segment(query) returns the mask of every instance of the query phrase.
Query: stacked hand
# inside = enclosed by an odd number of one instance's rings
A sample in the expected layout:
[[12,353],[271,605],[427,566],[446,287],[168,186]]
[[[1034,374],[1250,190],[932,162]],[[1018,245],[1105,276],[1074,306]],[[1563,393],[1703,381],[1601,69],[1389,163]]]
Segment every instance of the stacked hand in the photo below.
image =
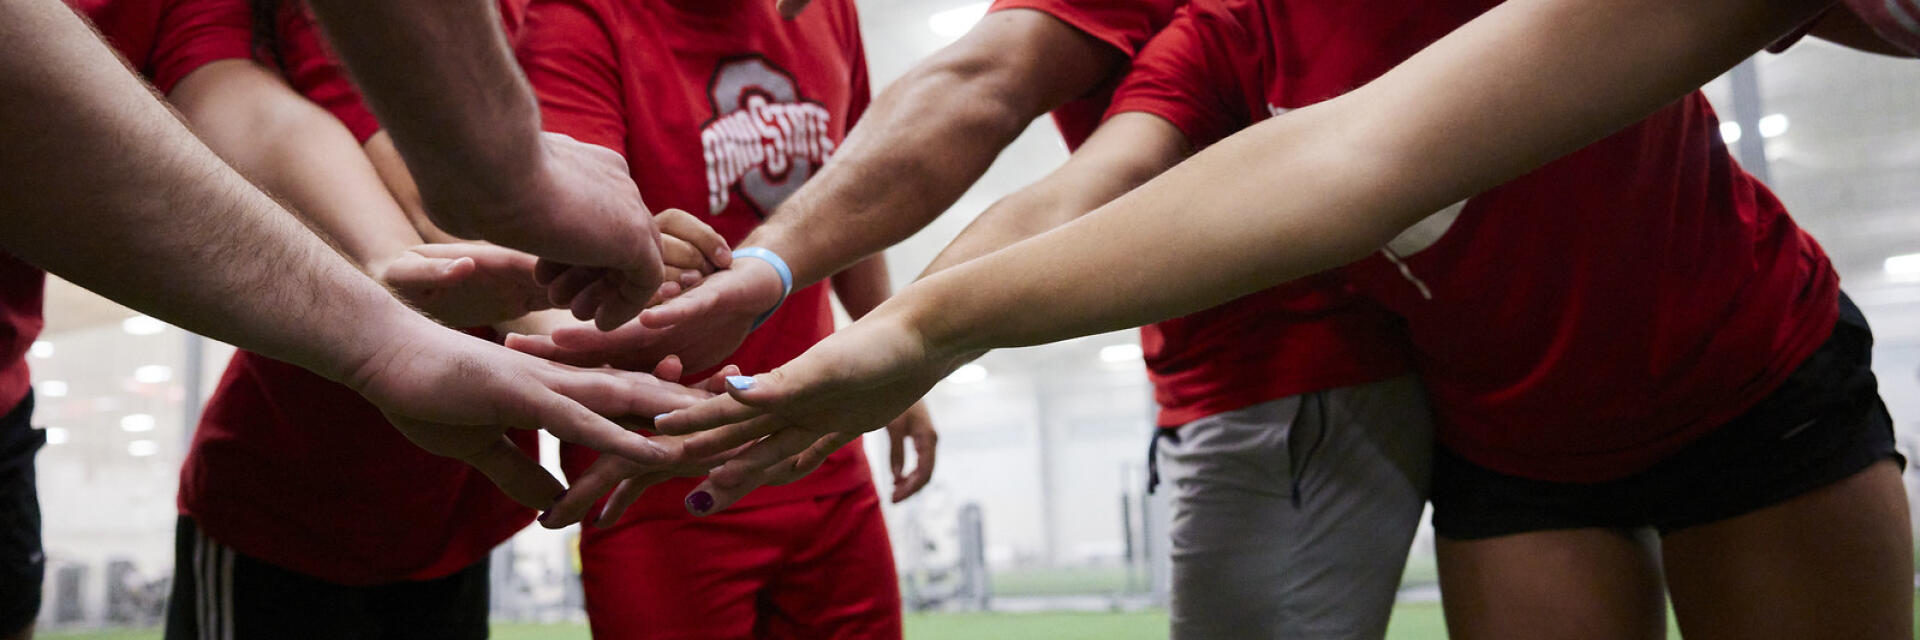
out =
[[610,329],[633,318],[649,302],[662,282],[661,242],[652,217],[630,175],[625,159],[618,152],[553,133],[541,134],[541,159],[535,174],[526,178],[528,186],[514,201],[498,201],[498,190],[487,185],[433,185],[424,180],[419,184],[431,219],[444,230],[462,237],[483,239],[541,257],[536,271],[542,285],[550,285],[555,304],[572,309],[576,316]]
[[559,438],[643,464],[667,465],[684,457],[678,442],[667,439],[656,441],[626,430],[603,416],[650,416],[691,405],[709,394],[638,373],[582,369],[538,359],[415,318],[396,331],[344,382],[370,400],[412,441],[431,453],[461,459],[482,472],[516,501],[539,510],[550,507],[563,485],[504,437],[506,429],[546,429]]
[[777,272],[760,260],[741,260],[727,269],[712,274],[692,288],[642,313],[638,319],[606,333],[586,326],[561,329],[548,336],[509,336],[508,346],[533,355],[580,366],[609,366],[638,371],[650,370],[668,355],[678,355],[687,370],[704,370],[719,364],[739,346],[752,329],[755,319],[777,304],[783,289]]
[[[709,513],[728,507],[759,485],[782,483],[819,465],[834,449],[895,421],[946,375],[970,358],[970,354],[945,352],[932,347],[906,323],[879,311],[822,341],[803,355],[765,375],[728,379],[728,393],[657,418],[655,428],[664,434],[693,434],[684,441],[686,457],[703,457],[736,452],[689,497],[688,507],[697,513]],[[923,455],[915,473],[932,471],[933,438],[924,436],[916,444]]]
[[489,325],[523,316],[531,312],[549,308],[546,290],[535,282],[532,275],[536,259],[531,255],[492,245],[470,243],[420,244],[388,262],[369,265],[370,274],[416,308],[449,326],[464,327]]

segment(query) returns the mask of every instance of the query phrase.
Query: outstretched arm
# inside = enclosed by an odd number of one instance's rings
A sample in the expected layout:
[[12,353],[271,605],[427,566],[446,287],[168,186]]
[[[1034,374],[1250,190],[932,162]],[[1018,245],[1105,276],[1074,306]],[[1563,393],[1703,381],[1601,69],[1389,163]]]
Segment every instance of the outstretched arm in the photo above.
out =
[[1822,9],[1820,0],[1703,0],[1678,4],[1659,0],[1514,0],[1495,8],[1368,85],[1339,98],[1265,122],[1213,146],[1160,177],[1074,223],[919,281],[870,316],[775,371],[735,385],[732,394],[663,418],[659,427],[670,432],[730,425],[698,436],[688,446],[700,451],[765,438],[710,478],[718,484],[740,483],[800,452],[826,434],[869,430],[916,399],[960,363],[987,349],[1041,343],[1143,324],[1205,308],[1362,257],[1432,211],[1510,179],[1632,123],[1716,76]]
[[596,285],[569,292],[575,309],[585,308],[607,329],[635,316],[661,283],[658,234],[623,161],[616,154],[560,136],[541,133],[538,107],[505,39],[495,4],[489,0],[313,0],[310,5],[413,173],[429,215],[439,227],[462,237],[483,239],[555,261],[548,273],[558,274],[575,265]]
[[358,271],[203,146],[67,7],[52,0],[0,2],[0,39],[9,45],[0,63],[0,173],[0,246],[23,259],[136,309],[186,328],[308,369],[353,388],[381,408],[411,439],[436,453],[461,458],[483,471],[524,504],[545,507],[560,484],[502,437],[504,428],[548,428],[561,437],[643,460],[662,460],[672,453],[594,414],[626,415],[686,404],[699,395],[643,377],[573,369],[539,361],[440,327],[414,313]]

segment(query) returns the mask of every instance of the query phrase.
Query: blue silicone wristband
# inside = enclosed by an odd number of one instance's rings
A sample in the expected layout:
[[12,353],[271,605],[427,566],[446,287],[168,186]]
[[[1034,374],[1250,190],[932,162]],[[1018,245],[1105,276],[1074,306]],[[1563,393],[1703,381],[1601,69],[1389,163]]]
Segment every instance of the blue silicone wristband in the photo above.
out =
[[732,255],[735,260],[743,258],[752,258],[760,260],[772,266],[779,275],[783,290],[778,301],[769,309],[755,319],[752,328],[756,329],[769,319],[791,293],[793,288],[793,278],[790,268],[784,260],[771,250],[759,247],[748,247],[735,250]]

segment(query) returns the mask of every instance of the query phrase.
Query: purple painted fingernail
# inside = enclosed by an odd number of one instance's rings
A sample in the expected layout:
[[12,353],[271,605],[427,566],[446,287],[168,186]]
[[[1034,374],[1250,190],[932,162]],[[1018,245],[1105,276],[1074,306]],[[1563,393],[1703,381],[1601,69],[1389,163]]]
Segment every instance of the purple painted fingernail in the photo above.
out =
[[[548,510],[543,511],[536,519],[544,525],[552,514],[551,505]],[[551,504],[556,504],[565,498],[568,491],[564,489],[551,500]]]
[[735,376],[726,376],[726,382],[732,389],[744,391],[753,388],[755,381],[752,377],[748,376],[737,375]]
[[715,503],[714,499],[708,491],[696,491],[688,496],[685,501],[688,508],[691,512],[697,515],[704,515],[714,507]]

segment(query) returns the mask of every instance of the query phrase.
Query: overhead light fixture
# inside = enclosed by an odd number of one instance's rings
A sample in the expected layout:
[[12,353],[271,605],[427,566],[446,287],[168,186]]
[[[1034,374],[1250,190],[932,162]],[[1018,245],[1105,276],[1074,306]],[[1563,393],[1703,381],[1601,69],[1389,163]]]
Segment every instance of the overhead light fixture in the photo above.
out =
[[68,442],[70,435],[67,429],[58,427],[49,427],[45,429],[45,437],[48,445],[59,445]]
[[985,16],[991,6],[991,2],[979,2],[933,13],[928,20],[929,28],[936,34],[949,40],[956,39],[963,35]]
[[1758,130],[1763,138],[1773,138],[1784,134],[1790,126],[1790,121],[1786,115],[1777,113],[1767,115],[1759,119],[1757,126]]
[[1720,125],[1720,133],[1723,140],[1726,144],[1732,144],[1736,143],[1741,139],[1743,134],[1741,126],[1736,122],[1722,122]]
[[1920,280],[1920,253],[1891,256],[1883,262],[1883,269],[1891,279],[1902,281]]
[[1139,344],[1128,343],[1102,347],[1099,352],[1099,357],[1102,362],[1119,364],[1118,363],[1138,362],[1143,356],[1142,348]]
[[171,379],[173,374],[172,369],[164,365],[145,365],[135,369],[133,376],[137,382],[151,384],[163,383]]
[[36,340],[31,345],[29,349],[29,355],[35,358],[42,359],[46,359],[52,357],[55,352],[55,346],[52,342],[44,340]]
[[956,384],[968,384],[983,381],[989,376],[988,370],[982,365],[969,363],[960,367],[947,377],[945,381]]
[[136,440],[128,443],[128,454],[134,457],[146,457],[154,455],[158,453],[159,447],[158,443],[152,440]]
[[144,315],[139,315],[123,320],[122,327],[124,332],[131,335],[143,336],[159,334],[165,330],[167,325],[158,319]]
[[149,432],[155,429],[156,422],[153,416],[148,414],[130,414],[123,417],[120,421],[120,425],[123,431],[131,433]]
[[34,385],[38,393],[47,397],[55,398],[64,397],[69,393],[69,384],[60,380],[44,380]]

